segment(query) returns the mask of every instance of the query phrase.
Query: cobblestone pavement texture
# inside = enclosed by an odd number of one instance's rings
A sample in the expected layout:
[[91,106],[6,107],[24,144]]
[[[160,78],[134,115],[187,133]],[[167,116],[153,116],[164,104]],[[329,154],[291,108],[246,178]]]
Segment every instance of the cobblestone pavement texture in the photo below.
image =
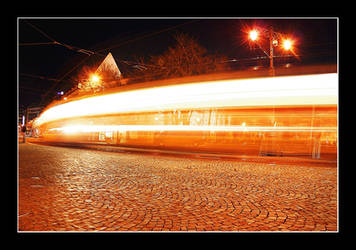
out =
[[336,164],[332,166],[320,164],[318,166],[291,162],[282,164],[268,162],[185,158],[157,155],[119,153],[39,145],[25,143],[19,145],[18,184],[18,231],[25,231],[337,231],[337,169]]

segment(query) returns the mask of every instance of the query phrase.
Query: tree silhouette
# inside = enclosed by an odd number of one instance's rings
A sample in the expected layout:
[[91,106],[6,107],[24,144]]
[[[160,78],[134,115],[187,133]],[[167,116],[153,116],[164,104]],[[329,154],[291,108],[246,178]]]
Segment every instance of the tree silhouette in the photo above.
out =
[[147,69],[145,70],[136,71],[134,76],[142,79],[143,80],[149,80],[164,79],[168,78],[189,76],[210,73],[220,71],[227,70],[226,64],[220,63],[227,59],[224,56],[215,54],[208,54],[206,49],[199,44],[197,40],[187,34],[182,33],[178,33],[174,35],[176,43],[174,47],[170,47],[161,55],[155,56],[151,56],[149,60],[145,64],[141,59],[141,63],[144,63]]

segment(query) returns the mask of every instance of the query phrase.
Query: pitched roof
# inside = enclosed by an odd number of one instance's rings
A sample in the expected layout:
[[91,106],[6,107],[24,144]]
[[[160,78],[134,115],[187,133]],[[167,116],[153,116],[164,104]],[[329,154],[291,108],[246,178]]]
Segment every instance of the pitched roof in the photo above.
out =
[[104,75],[112,80],[118,80],[122,78],[122,74],[117,65],[111,53],[109,53],[99,66],[96,71],[95,73],[96,73],[100,75]]

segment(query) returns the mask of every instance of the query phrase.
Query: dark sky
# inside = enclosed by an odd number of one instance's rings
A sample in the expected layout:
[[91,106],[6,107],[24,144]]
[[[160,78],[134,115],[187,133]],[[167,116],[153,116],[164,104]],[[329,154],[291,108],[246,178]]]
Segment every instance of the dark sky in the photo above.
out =
[[[65,90],[71,87],[70,79],[75,74],[76,70],[66,75],[70,70],[79,65],[76,69],[80,70],[84,65],[92,65],[101,61],[108,52],[112,53],[119,66],[122,61],[134,61],[139,57],[147,57],[162,53],[170,46],[174,46],[174,40],[172,36],[177,32],[183,32],[195,37],[200,44],[207,49],[209,53],[219,53],[230,59],[249,59],[265,55],[259,50],[250,50],[245,41],[244,27],[255,25],[266,27],[273,24],[274,30],[286,34],[291,34],[297,41],[297,52],[300,56],[302,64],[325,63],[336,63],[337,39],[337,19],[309,19],[305,18],[295,19],[286,18],[280,19],[201,18],[195,19],[180,18],[176,19],[152,18],[137,18],[133,19],[123,18],[110,19],[106,18],[74,18],[18,18],[18,53],[19,78],[18,89],[20,106],[25,108],[31,105],[38,105],[41,100],[41,95],[48,93],[49,100],[59,90]],[[100,54],[90,56],[57,44],[38,44],[54,42],[53,40],[66,45],[96,52]],[[57,82],[49,79],[60,79],[65,76],[62,82]],[[249,60],[245,63],[253,64],[257,61]],[[38,76],[48,78],[42,80]],[[32,45],[28,43],[37,43]]]

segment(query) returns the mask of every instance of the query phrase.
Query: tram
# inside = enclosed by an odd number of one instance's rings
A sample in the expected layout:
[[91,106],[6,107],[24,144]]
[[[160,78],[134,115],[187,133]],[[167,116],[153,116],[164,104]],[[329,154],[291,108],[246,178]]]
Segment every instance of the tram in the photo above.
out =
[[338,77],[336,73],[317,74],[209,81],[135,89],[71,100],[49,107],[34,121],[33,126],[41,141],[50,142],[116,145],[126,147],[158,149],[191,152],[264,156],[286,156],[333,160],[337,160],[337,151]]

